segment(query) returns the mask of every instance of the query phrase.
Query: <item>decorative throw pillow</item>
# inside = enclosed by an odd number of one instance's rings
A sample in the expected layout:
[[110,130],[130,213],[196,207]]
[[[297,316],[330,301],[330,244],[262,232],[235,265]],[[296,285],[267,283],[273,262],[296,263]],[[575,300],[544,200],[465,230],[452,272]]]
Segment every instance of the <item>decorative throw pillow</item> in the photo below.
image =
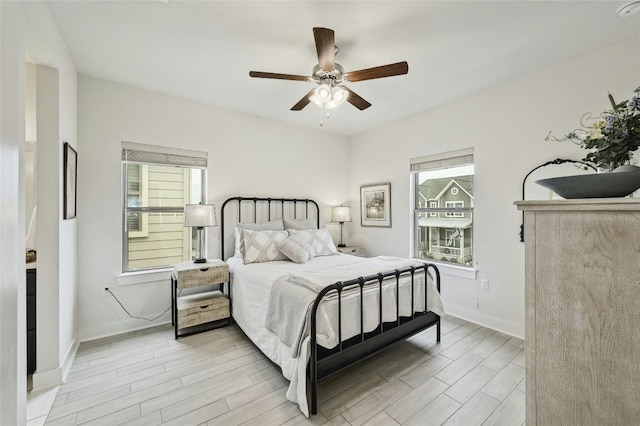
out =
[[256,231],[241,229],[241,243],[240,248],[242,255],[244,264],[283,260],[288,259],[277,249],[277,244],[288,237],[287,231],[276,231],[272,230],[262,231]]
[[318,229],[314,229],[300,230],[288,229],[289,235],[298,235],[315,250],[316,256],[331,255],[338,253],[332,238],[327,228],[322,228]]
[[292,235],[277,244],[278,250],[295,263],[305,263],[315,256],[315,251],[312,246],[307,243],[300,235]]
[[240,223],[234,228],[235,250],[234,257],[242,257],[242,254],[240,248],[241,241],[240,230],[243,229],[260,231],[261,230],[284,230],[284,224],[282,218],[262,223]]
[[318,229],[317,220],[312,218],[298,219],[283,218],[284,228],[285,229],[303,230],[310,229]]

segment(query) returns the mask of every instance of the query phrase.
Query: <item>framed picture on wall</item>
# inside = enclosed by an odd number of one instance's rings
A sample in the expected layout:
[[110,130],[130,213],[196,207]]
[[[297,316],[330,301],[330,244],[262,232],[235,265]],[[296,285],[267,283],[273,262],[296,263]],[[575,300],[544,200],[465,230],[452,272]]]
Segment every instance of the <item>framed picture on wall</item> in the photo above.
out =
[[71,219],[76,217],[77,187],[77,153],[68,142],[64,142],[64,147],[63,164],[64,174],[63,217],[65,219]]
[[375,227],[391,227],[391,204],[390,183],[380,183],[382,184],[365,185],[361,186],[360,200],[361,202],[361,225]]

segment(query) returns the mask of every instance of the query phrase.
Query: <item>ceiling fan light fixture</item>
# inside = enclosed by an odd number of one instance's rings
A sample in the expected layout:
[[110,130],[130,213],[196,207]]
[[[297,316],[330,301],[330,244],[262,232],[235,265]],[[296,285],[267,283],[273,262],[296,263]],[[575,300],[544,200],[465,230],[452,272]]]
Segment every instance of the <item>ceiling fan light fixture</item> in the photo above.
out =
[[320,84],[313,92],[313,93],[309,99],[315,104],[319,106],[323,106],[330,102],[332,98],[332,94],[331,87],[327,84]]
[[337,102],[338,104],[342,104],[348,97],[348,92],[344,87],[340,86],[337,86],[332,89],[332,96],[333,100]]
[[327,101],[332,98],[331,97],[331,89],[328,85],[324,84],[319,86],[316,90],[316,94],[317,94],[319,99],[326,102]]
[[332,109],[338,107],[347,100],[348,92],[343,86],[334,86],[327,84],[320,84],[313,92],[309,99],[310,101],[324,109]]

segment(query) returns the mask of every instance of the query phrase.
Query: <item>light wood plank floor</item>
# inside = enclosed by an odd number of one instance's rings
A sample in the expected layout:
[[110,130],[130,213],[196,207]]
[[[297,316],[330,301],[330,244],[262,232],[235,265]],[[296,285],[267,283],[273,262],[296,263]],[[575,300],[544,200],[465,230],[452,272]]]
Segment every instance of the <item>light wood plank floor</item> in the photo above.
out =
[[172,327],[165,326],[81,344],[68,379],[60,388],[46,420],[46,425],[240,425],[420,425],[524,425],[524,341],[451,317],[444,317],[441,343],[435,342],[435,329],[427,330],[393,346],[374,357],[320,384],[320,413],[309,420],[301,414],[297,406],[286,399],[287,382],[281,375],[278,367],[268,361],[235,325],[175,340]]

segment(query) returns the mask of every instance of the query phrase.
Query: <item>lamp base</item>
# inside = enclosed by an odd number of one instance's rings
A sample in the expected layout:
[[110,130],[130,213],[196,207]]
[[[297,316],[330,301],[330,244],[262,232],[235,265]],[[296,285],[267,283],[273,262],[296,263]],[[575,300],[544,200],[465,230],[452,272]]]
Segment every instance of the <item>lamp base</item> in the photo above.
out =
[[207,259],[203,258],[197,258],[192,261],[195,263],[207,263]]
[[346,244],[342,243],[337,245],[338,248],[342,248],[346,247]]

